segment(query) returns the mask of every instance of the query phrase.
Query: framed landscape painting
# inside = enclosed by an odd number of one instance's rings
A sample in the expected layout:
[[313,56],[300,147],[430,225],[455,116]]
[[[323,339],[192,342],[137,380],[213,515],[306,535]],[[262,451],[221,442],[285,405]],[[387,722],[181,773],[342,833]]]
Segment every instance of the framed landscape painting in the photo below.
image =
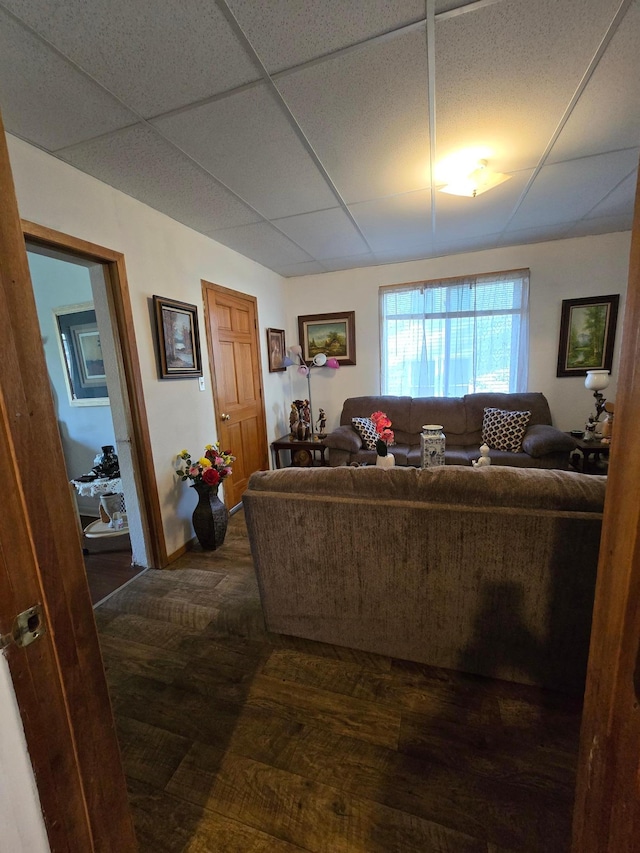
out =
[[557,373],[557,377],[578,376],[586,376],[587,370],[598,369],[611,370],[619,300],[619,295],[607,295],[609,296],[589,297],[562,301],[562,308]]
[[323,353],[330,357],[336,358],[341,365],[356,365],[355,316],[354,310],[346,312],[299,316],[298,320],[300,344],[303,350],[302,354],[305,361],[310,361],[319,353]]
[[153,299],[159,359],[160,374],[161,378],[175,378],[198,377],[202,374],[197,311],[198,306],[154,295]]
[[71,406],[92,406],[109,405],[109,401],[104,363],[99,332],[93,303],[89,302],[55,308],[53,312],[65,382]]

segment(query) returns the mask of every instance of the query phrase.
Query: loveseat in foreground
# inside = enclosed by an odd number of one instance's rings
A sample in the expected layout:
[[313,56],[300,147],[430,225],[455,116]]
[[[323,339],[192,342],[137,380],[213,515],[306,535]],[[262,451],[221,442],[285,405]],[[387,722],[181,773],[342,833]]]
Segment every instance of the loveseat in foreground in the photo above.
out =
[[421,470],[408,467],[385,470],[374,467],[294,468],[252,474],[243,499],[248,531],[267,628],[272,631],[451,669],[574,692],[584,687],[606,478],[562,471],[502,467],[470,468],[455,466]]
[[479,448],[483,442],[482,431],[485,407],[509,411],[530,411],[531,415],[522,443],[522,452],[491,449],[490,454],[492,464],[526,467],[568,469],[570,452],[575,448],[574,440],[553,426],[548,402],[543,394],[535,392],[521,393],[478,393],[456,398],[429,397],[413,398],[406,396],[368,396],[348,398],[344,404],[340,419],[340,426],[330,433],[323,442],[329,449],[329,465],[333,467],[352,464],[375,464],[376,451],[365,448],[361,437],[352,425],[352,418],[368,418],[375,411],[384,411],[391,420],[396,442],[391,448],[397,465],[420,466],[420,436],[423,424],[438,424],[443,426],[446,439],[445,459],[447,465],[469,465],[480,457]]

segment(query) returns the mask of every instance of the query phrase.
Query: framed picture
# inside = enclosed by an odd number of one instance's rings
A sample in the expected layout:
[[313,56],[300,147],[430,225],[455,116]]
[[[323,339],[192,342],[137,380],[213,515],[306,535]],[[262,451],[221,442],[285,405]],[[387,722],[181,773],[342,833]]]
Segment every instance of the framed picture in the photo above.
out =
[[586,377],[586,370],[601,369],[611,370],[616,329],[619,295],[598,296],[568,300],[563,300],[562,305],[557,377],[578,376]]
[[310,361],[319,353],[323,353],[338,360],[341,365],[356,365],[355,316],[354,310],[348,312],[298,316],[299,338],[303,357],[306,361]]
[[162,379],[171,378],[200,377],[202,372],[197,311],[198,306],[154,295],[153,299],[159,359],[160,375]]
[[69,402],[71,406],[90,406],[109,405],[109,401],[104,363],[98,327],[93,303],[89,302],[55,308],[53,314]]
[[284,358],[286,353],[285,340],[285,334],[284,330],[268,328],[267,333],[268,358],[269,372],[278,372],[285,371]]

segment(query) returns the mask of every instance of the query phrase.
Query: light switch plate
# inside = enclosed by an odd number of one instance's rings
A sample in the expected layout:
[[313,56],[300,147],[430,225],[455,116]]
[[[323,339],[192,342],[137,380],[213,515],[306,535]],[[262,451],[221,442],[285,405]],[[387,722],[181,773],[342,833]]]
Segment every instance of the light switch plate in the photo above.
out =
[[201,391],[205,391],[205,380],[203,376],[199,377],[199,390]]

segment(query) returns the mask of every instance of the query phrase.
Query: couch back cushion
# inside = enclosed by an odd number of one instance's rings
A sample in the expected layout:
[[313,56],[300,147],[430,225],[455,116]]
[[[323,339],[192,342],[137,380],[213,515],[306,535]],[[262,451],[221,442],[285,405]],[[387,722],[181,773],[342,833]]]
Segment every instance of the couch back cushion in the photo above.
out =
[[345,400],[339,424],[352,426],[353,417],[369,418],[373,412],[382,411],[390,418],[397,443],[404,443],[403,435],[408,432],[410,421],[411,398],[407,396],[387,396],[373,396],[353,397]]
[[484,412],[485,408],[493,408],[510,411],[530,411],[529,426],[537,424],[552,424],[548,401],[542,393],[536,392],[508,393],[495,393],[485,392],[465,395],[463,399],[466,412],[466,427],[468,439],[472,443],[482,440],[482,431]]
[[466,433],[466,417],[464,404],[462,398],[426,397],[413,398],[411,409],[410,431],[414,437],[419,436],[422,431],[422,426],[426,424],[437,424],[441,425],[449,443],[459,444],[457,437]]

